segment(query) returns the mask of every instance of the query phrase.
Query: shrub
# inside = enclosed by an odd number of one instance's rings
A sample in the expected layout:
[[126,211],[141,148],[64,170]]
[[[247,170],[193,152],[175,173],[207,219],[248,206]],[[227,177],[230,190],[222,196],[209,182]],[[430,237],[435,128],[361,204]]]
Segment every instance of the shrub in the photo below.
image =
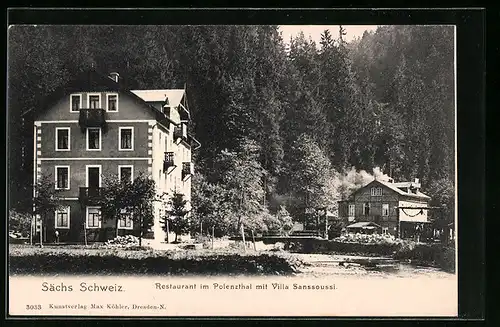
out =
[[30,233],[32,215],[25,213],[20,213],[14,210],[9,210],[9,230],[14,232],[16,235],[19,234],[19,237],[28,237]]
[[135,236],[131,235],[125,235],[123,236],[118,236],[113,239],[106,242],[105,245],[109,247],[128,247],[126,248],[135,247],[139,247],[139,238]]
[[334,241],[338,242],[347,243],[352,243],[375,244],[401,244],[403,241],[389,234],[372,234],[348,233],[350,234],[343,235],[334,239]]
[[290,274],[296,271],[304,262],[287,254],[259,253],[239,253],[225,249],[218,251],[206,251],[202,250],[188,251],[155,251],[151,250],[139,251],[125,251],[118,249],[86,249],[46,248],[19,247],[10,249],[10,273],[15,274],[63,273],[68,274],[114,274],[150,274],[154,275],[165,274],[255,274]]
[[398,249],[394,255],[394,258],[400,260],[410,260],[414,263],[419,264],[436,266],[450,272],[455,272],[455,249],[454,245],[451,246],[443,244],[427,244],[405,243],[402,247]]

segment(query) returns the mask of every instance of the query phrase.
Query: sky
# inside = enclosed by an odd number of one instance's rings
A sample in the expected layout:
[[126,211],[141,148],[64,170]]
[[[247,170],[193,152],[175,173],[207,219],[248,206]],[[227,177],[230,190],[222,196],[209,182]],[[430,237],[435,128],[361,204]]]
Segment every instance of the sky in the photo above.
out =
[[[305,37],[307,40],[310,36],[317,45],[319,45],[320,37],[321,33],[326,29],[328,29],[333,37],[337,38],[339,34],[339,25],[280,25],[279,29],[282,33],[283,41],[288,44],[290,40],[290,36],[294,37],[300,33],[300,31],[303,31]],[[346,31],[345,41],[349,42],[357,37],[361,37],[365,31],[375,31],[377,27],[376,25],[342,25]]]

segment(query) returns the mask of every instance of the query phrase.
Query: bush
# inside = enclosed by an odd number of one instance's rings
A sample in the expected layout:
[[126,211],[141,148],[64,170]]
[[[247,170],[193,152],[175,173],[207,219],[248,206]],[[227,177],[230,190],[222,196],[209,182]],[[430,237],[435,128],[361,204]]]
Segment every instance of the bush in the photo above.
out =
[[374,244],[401,244],[403,241],[394,237],[393,235],[387,234],[372,234],[348,233],[350,234],[343,235],[334,239],[334,241],[345,243],[353,243]]
[[14,232],[11,234],[19,236],[15,238],[29,237],[31,226],[32,215],[24,213],[20,213],[14,210],[9,210],[9,231]]
[[412,263],[435,266],[450,272],[455,272],[455,249],[454,245],[436,244],[406,243],[394,253],[394,258],[400,260],[410,260]]
[[124,251],[120,249],[86,249],[44,248],[18,247],[10,249],[9,271],[13,274],[29,274],[52,273],[109,275],[124,274],[150,274],[155,275],[212,274],[256,274],[260,275],[275,274],[290,274],[295,272],[304,262],[287,254],[259,253],[238,253],[229,250],[211,251],[198,250],[190,251],[155,251],[151,250],[139,251]]
[[109,247],[129,247],[127,248],[134,247],[139,247],[139,238],[135,236],[131,235],[125,235],[123,236],[118,236],[113,239],[106,242],[105,245]]

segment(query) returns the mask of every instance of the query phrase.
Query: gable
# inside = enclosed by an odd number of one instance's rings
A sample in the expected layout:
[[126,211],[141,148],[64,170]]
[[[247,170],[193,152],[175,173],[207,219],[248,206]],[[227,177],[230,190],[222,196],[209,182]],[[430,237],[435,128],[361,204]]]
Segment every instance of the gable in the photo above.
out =
[[188,107],[187,109],[186,92],[184,89],[157,89],[153,90],[132,90],[130,91],[146,102],[162,112],[167,112],[170,118],[177,123],[190,120],[190,115]]
[[115,113],[107,111],[105,114],[107,120],[156,120],[155,116],[151,110],[144,104],[133,98],[125,92],[121,91],[105,91],[101,89],[96,89],[91,92],[86,89],[76,89],[72,92],[63,94],[59,100],[53,103],[43,111],[38,114],[36,120],[46,121],[79,120],[79,112],[73,112],[70,110],[71,104],[71,96],[73,95],[81,98],[82,104],[81,108],[89,108],[88,101],[90,95],[99,95],[101,103],[99,107],[106,110],[107,100],[108,96],[113,95],[117,95],[118,105],[118,109]]
[[362,187],[357,190],[350,195],[349,198],[351,201],[355,196],[364,195],[371,196],[371,187],[379,187],[382,189],[383,195],[393,195],[399,198],[410,198],[418,200],[418,201],[427,202],[430,200],[430,197],[420,192],[416,194],[407,193],[388,183],[377,180],[373,180],[373,181]]
[[351,194],[350,198],[355,196],[356,195],[371,195],[371,188],[375,187],[380,188],[382,189],[383,195],[392,195],[397,196],[398,194],[396,191],[388,187],[384,184],[380,182],[377,180],[373,180],[373,181],[369,183],[355,191]]
[[[119,113],[112,113],[112,115],[118,115],[116,119],[126,119],[130,116],[136,114],[131,118],[140,119],[155,119],[165,125],[169,125],[172,121],[166,117],[160,112],[151,106],[142,99],[107,76],[98,73],[94,70],[90,70],[76,76],[75,78],[59,88],[44,99],[37,108],[33,108],[23,114],[31,113],[35,120],[51,120],[66,119],[63,117],[74,117],[70,120],[76,119],[75,114],[69,115],[69,104],[70,94],[74,93],[83,94],[98,92],[104,95],[101,101],[105,98],[105,94],[114,92],[119,94]],[[123,100],[124,115],[120,117],[120,105]],[[87,100],[82,96],[83,105]],[[64,111],[64,105],[67,109],[67,115]]]

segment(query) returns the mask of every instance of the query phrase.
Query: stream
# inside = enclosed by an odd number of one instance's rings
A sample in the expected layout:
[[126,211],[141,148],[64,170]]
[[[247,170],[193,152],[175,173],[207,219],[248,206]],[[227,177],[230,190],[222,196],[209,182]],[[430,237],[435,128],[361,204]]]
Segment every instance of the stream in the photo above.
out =
[[347,275],[363,277],[386,277],[415,278],[420,277],[452,279],[456,278],[455,274],[446,272],[437,268],[414,265],[410,263],[397,261],[389,257],[369,257],[349,255],[308,254],[296,254],[295,255],[307,263],[308,265],[301,269],[301,273],[308,276],[323,277],[330,275]]

